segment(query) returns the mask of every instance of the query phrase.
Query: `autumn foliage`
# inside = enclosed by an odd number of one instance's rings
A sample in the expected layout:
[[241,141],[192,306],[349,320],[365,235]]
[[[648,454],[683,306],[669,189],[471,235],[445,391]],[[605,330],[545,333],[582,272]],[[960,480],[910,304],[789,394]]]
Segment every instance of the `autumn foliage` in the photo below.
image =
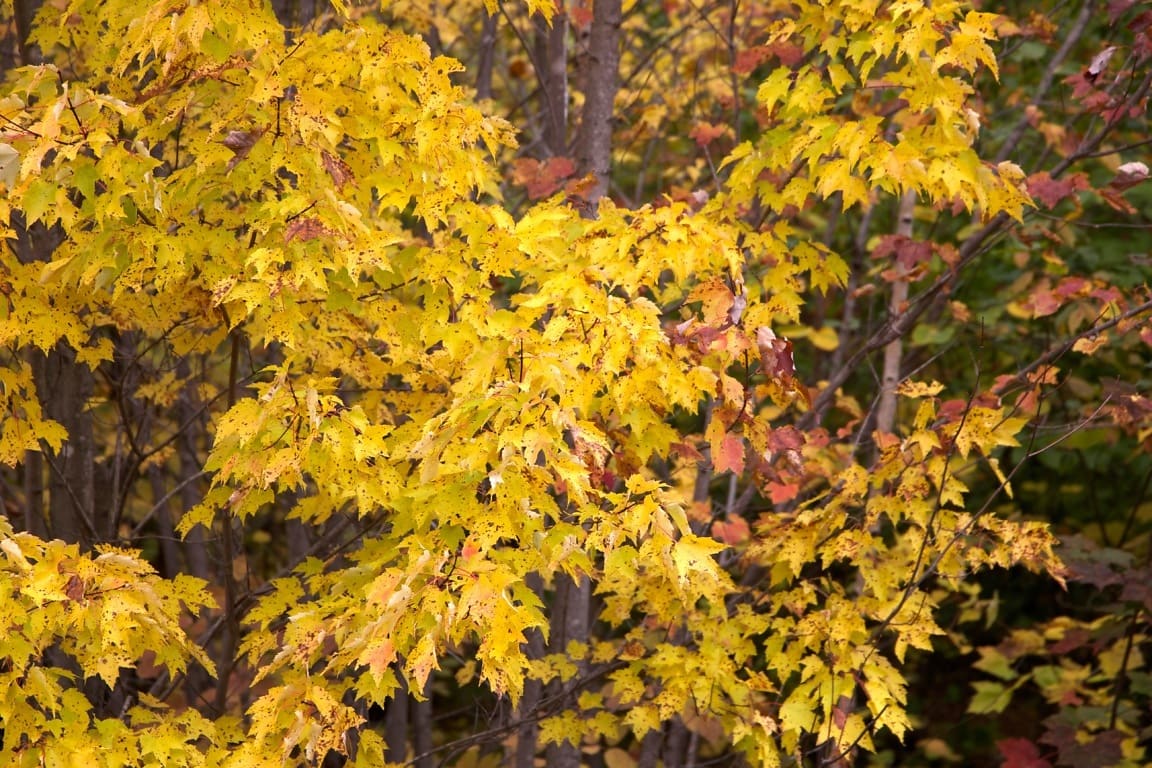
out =
[[[1148,229],[1142,130],[1152,76],[1152,12],[1124,1],[1044,13],[933,0],[621,5],[620,0],[366,4],[338,1],[306,13],[294,3],[75,0],[3,10],[11,58],[0,89],[0,492],[0,763],[187,766],[384,765],[828,766],[942,759],[1020,766],[1139,766],[1148,759],[1148,680],[1150,420],[1147,248],[1115,233]],[[943,727],[963,715],[989,729],[981,744]],[[1024,725],[997,720],[1013,702],[1038,715]],[[963,692],[957,711],[936,710],[943,685]],[[1042,594],[1015,619],[1006,604]],[[1076,507],[1093,493],[1094,521]]]

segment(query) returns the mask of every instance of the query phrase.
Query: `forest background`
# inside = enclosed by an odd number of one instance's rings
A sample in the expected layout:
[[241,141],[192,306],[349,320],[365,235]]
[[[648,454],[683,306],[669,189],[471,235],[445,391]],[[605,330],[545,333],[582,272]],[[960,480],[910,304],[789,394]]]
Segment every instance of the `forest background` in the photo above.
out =
[[1146,664],[1152,596],[1152,325],[1148,104],[1152,7],[1132,0],[962,4],[945,0],[452,2],[20,0],[0,6],[0,344],[0,763],[13,766],[517,765],[637,767],[910,765],[1147,766],[1152,758],[1152,681]]

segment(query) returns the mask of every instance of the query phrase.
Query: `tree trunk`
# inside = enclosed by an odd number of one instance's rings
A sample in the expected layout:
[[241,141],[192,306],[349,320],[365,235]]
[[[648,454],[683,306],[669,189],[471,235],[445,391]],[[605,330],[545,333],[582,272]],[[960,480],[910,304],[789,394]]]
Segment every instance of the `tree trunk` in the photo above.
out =
[[543,136],[547,154],[551,156],[567,156],[568,82],[567,20],[562,2],[558,2],[556,14],[552,18],[551,26],[539,15],[535,16],[537,73],[541,88],[541,120],[543,124]]
[[492,80],[496,47],[497,17],[485,12],[481,30],[479,57],[476,72],[476,97],[479,102],[492,97]]
[[25,455],[23,463],[23,488],[25,501],[24,508],[24,530],[41,538],[47,538],[48,534],[47,523],[44,513],[44,465],[43,458],[39,452],[29,450]]
[[[586,576],[574,581],[567,576],[557,575],[556,598],[550,623],[550,653],[562,653],[571,641],[587,643],[589,639],[591,592],[591,582]],[[559,744],[550,745],[547,750],[547,765],[551,768],[579,768],[581,763],[580,746],[566,741]],[[577,664],[578,671],[574,683],[580,680],[586,672],[586,664],[581,662]],[[574,705],[576,696],[570,696],[569,706]],[[571,688],[573,684],[569,683],[564,688]]]
[[587,77],[585,81],[585,101],[582,115],[577,153],[580,173],[594,175],[596,182],[588,198],[594,210],[597,202],[607,192],[611,165],[614,101],[619,87],[620,33],[622,14],[622,0],[596,0],[593,8]]
[[636,764],[636,768],[657,768],[664,739],[664,735],[662,730],[657,729],[647,732],[641,741],[640,755]]
[[[894,340],[885,347],[882,377],[882,389],[877,410],[875,429],[879,433],[890,433],[894,430],[896,411],[896,387],[900,384],[903,347],[903,337]],[[898,236],[911,237],[916,199],[916,192],[910,191],[905,193],[900,202],[896,230]],[[890,317],[896,317],[904,312],[908,296],[909,283],[903,274],[898,274],[892,283],[888,311]],[[877,450],[877,459],[880,450],[878,445]]]
[[[516,716],[522,721],[517,730],[517,742],[515,758],[515,768],[534,768],[538,737],[538,723],[534,720],[535,710],[540,702],[543,687],[539,680],[530,678],[526,680]],[[529,660],[538,660],[544,657],[547,651],[542,633],[537,629],[532,629],[527,632],[526,654]],[[531,573],[526,576],[526,584],[544,601],[544,586],[538,573]]]
[[664,743],[663,758],[665,768],[682,768],[685,764],[685,759],[689,741],[687,729],[677,717],[669,724],[666,738]]
[[423,693],[423,700],[413,702],[411,706],[412,710],[413,750],[416,757],[414,768],[435,768],[438,762],[435,756],[430,753],[433,747],[432,731],[433,707],[431,677],[426,682]]
[[401,684],[386,707],[385,725],[386,761],[390,763],[404,763],[407,758],[408,726],[409,720],[409,698],[407,684],[403,676],[398,675]]
[[[196,400],[196,381],[191,375],[191,367],[186,360],[181,360],[177,367],[177,376],[189,383],[180,394],[176,406],[176,416],[180,433],[176,441],[179,477],[181,514],[186,513],[203,500],[198,481],[192,479],[203,470],[196,443],[201,431],[201,421],[197,414],[198,404]],[[196,525],[185,538],[184,551],[189,572],[197,577],[212,580],[212,575],[204,539],[204,528]]]

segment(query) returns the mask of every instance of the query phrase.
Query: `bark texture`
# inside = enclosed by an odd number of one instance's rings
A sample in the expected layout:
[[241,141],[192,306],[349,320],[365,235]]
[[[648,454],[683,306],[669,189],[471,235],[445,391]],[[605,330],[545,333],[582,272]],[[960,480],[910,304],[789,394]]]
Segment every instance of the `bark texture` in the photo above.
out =
[[620,45],[620,32],[622,16],[622,0],[596,0],[593,9],[585,97],[577,156],[580,173],[595,176],[595,184],[588,198],[593,207],[608,190],[611,156],[615,97],[619,89]]

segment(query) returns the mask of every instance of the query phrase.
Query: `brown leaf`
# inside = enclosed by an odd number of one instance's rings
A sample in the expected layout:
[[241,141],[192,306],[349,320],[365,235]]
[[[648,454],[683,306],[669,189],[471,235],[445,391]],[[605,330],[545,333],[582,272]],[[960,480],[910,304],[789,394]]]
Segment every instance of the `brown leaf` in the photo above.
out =
[[771,429],[768,435],[768,447],[775,452],[790,450],[796,450],[804,446],[806,441],[804,433],[792,425],[784,425],[777,428]]
[[910,272],[919,266],[927,264],[934,252],[934,245],[926,241],[918,241],[903,235],[884,235],[872,252],[873,259],[882,259],[894,256],[895,263],[905,272]]
[[761,367],[765,374],[772,378],[790,380],[795,376],[795,369],[791,342],[783,338],[778,338],[769,327],[759,327],[756,332],[756,338],[761,357]]
[[232,170],[236,165],[247,157],[264,131],[230,130],[222,140],[223,145],[235,153],[227,165],[228,170]]
[[260,134],[251,131],[233,130],[228,132],[222,141],[224,145],[235,153],[246,153],[252,149]]
[[85,597],[85,586],[83,581],[78,575],[73,574],[70,578],[65,588],[65,593],[69,600],[75,602],[79,602]]
[[1118,190],[1107,188],[1097,190],[1102,199],[1111,207],[1118,212],[1128,215],[1135,215],[1137,211],[1122,195]]
[[289,243],[295,240],[306,242],[330,233],[320,220],[314,217],[292,219],[286,227],[284,237],[285,243]]
[[327,150],[322,150],[322,160],[323,166],[331,178],[338,189],[342,187],[354,178],[351,168],[340,158],[331,154]]
[[1122,165],[1117,169],[1116,176],[1109,182],[1109,186],[1121,191],[1131,188],[1147,180],[1149,176],[1149,168],[1144,162],[1130,162]]

